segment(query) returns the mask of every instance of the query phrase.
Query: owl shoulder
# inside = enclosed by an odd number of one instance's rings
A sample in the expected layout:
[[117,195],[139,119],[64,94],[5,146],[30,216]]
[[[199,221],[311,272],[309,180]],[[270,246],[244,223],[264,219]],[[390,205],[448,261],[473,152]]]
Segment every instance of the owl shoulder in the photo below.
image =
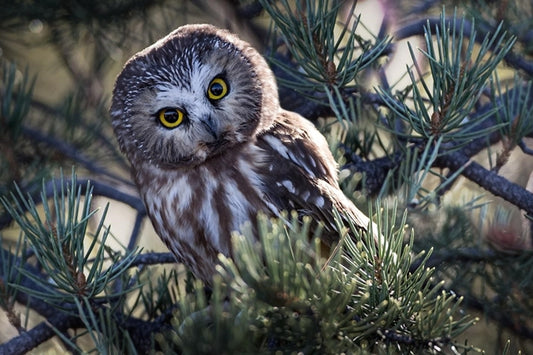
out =
[[291,168],[297,167],[306,175],[310,178],[319,179],[324,179],[331,183],[336,183],[337,179],[337,165],[330,150],[327,142],[325,138],[311,122],[298,114],[290,111],[281,110],[270,129],[259,135],[257,144],[262,148],[270,152],[278,158],[277,163],[282,165],[282,161]]

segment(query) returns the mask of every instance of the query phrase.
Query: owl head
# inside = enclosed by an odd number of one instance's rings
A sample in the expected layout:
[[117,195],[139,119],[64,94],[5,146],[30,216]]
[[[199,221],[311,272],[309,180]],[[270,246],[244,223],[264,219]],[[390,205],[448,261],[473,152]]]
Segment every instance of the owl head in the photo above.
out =
[[274,76],[263,58],[251,45],[228,32],[209,25],[185,25],[135,55],[127,62],[116,80],[110,112],[114,129],[122,150],[133,163],[141,162],[155,165],[162,168],[171,168],[198,165],[223,152],[254,139],[255,135],[269,127],[280,108]]

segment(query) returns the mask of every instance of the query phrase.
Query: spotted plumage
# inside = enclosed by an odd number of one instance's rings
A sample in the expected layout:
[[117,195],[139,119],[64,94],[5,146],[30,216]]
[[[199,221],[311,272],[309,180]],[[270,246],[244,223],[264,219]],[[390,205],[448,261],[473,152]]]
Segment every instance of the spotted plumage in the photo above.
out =
[[365,228],[369,220],[344,195],[338,186],[336,165],[325,139],[311,123],[296,113],[283,110],[280,106],[274,76],[262,56],[248,44],[229,32],[207,25],[188,25],[179,28],[130,59],[117,79],[110,111],[113,125],[120,147],[131,163],[134,178],[156,231],[169,248],[202,279],[209,282],[215,268],[218,252],[231,256],[231,234],[248,221],[254,225],[258,212],[277,217],[283,211],[296,210],[300,216],[308,215],[325,225],[323,241],[331,246],[337,239],[332,210],[339,210],[356,225]]

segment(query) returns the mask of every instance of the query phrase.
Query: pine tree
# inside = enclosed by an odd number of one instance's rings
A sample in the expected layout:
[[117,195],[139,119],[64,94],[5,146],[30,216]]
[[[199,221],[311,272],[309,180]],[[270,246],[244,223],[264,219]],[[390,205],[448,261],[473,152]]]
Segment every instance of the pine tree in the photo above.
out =
[[[112,353],[455,353],[529,351],[533,346],[531,217],[533,213],[533,185],[530,141],[533,131],[531,39],[531,4],[474,0],[465,3],[431,1],[357,2],[328,0],[228,1],[80,1],[65,3],[34,1],[2,4],[0,16],[0,167],[0,307],[3,312],[0,353],[19,354],[37,348],[58,351]],[[222,258],[211,288],[204,286],[166,252],[155,252],[139,247],[147,214],[129,178],[128,167],[114,141],[107,111],[113,80],[123,62],[132,54],[183,23],[208,22],[231,28],[260,47],[277,76],[282,106],[308,117],[327,137],[339,163],[343,191],[372,217],[383,240],[375,242],[371,234],[351,228],[358,241],[346,237],[348,231],[341,228],[340,243],[332,255],[323,255],[309,220],[299,221],[289,211],[282,221],[259,216],[260,241],[254,241],[246,229],[234,237],[234,259]],[[118,204],[129,206],[134,216],[130,221],[110,222],[107,217]],[[380,4],[384,18],[379,28],[371,29],[372,12],[359,9],[369,4]],[[114,224],[126,222],[132,233],[124,240],[117,240]],[[490,334],[487,323],[497,328],[493,343],[476,339],[475,332]],[[397,65],[394,59],[406,55],[405,64]]]

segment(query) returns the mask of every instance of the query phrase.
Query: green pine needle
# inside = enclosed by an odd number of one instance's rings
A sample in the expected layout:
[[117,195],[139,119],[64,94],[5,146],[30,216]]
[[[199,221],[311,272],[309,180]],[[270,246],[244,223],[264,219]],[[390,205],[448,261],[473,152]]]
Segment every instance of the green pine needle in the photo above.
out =
[[[113,259],[105,245],[110,230],[103,225],[108,207],[105,208],[94,232],[89,232],[89,221],[95,217],[96,211],[91,209],[92,196],[90,182],[85,188],[85,196],[81,196],[82,186],[78,186],[74,172],[68,184],[62,177],[58,188],[54,185],[51,199],[47,198],[48,188],[45,184],[41,193],[41,200],[38,205],[30,196],[24,196],[19,188],[16,193],[11,194],[11,199],[3,198],[1,200],[5,208],[12,216],[23,232],[28,243],[40,264],[50,280],[42,279],[21,268],[20,272],[31,278],[48,292],[24,289],[28,293],[40,298],[58,303],[70,302],[74,299],[100,296],[105,292],[108,297],[118,296],[126,291],[113,291],[110,287],[113,281],[119,278],[126,272],[138,251],[125,251],[121,260]],[[116,262],[109,267],[105,266],[110,258]]]
[[[197,283],[193,291],[181,296],[172,332],[158,338],[167,351],[181,349],[188,353],[208,353],[215,351],[230,353],[244,350],[254,352],[295,351],[328,353],[374,351],[373,344],[379,341],[395,342],[405,351],[451,346],[455,337],[471,325],[475,319],[459,315],[461,299],[443,291],[441,283],[433,283],[433,270],[424,267],[431,253],[414,256],[412,252],[413,236],[405,226],[405,214],[401,221],[396,221],[394,209],[377,212],[382,239],[375,241],[373,231],[362,233],[355,227],[351,229],[352,238],[344,238],[340,249],[327,260],[321,255],[319,242],[308,242],[310,220],[305,220],[302,226],[294,214],[278,219],[259,218],[259,242],[251,238],[251,229],[233,238],[233,259],[221,257],[222,266],[218,268],[219,274],[215,278],[211,301],[207,303],[202,285]],[[421,259],[420,266],[413,271],[409,269],[415,258]],[[200,344],[191,343],[190,339],[197,339],[199,333],[205,341]],[[407,234],[410,242],[404,245]]]

